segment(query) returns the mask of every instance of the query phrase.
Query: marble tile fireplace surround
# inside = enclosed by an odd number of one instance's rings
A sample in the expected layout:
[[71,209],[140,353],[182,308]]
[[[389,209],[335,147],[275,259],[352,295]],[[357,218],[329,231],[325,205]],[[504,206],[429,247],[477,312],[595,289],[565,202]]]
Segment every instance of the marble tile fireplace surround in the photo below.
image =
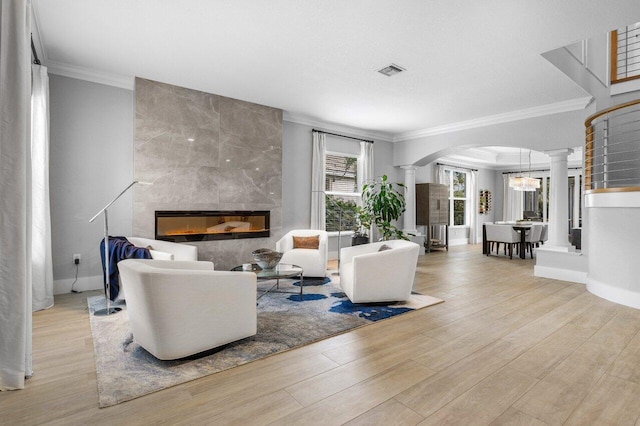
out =
[[[252,260],[251,251],[262,247],[275,248],[275,242],[282,234],[282,110],[144,79],[135,78],[135,95],[134,175],[136,180],[153,182],[154,185],[134,188],[133,233],[139,237],[156,238],[155,219],[156,212],[179,211],[209,212],[214,211],[237,212],[258,211],[269,212],[268,231],[252,238],[208,239],[188,242],[198,247],[200,260],[212,260],[217,270],[224,270]],[[222,234],[231,235],[231,224],[222,225]],[[249,222],[241,216],[239,220],[225,220],[225,222]],[[210,223],[208,229],[221,223]]]

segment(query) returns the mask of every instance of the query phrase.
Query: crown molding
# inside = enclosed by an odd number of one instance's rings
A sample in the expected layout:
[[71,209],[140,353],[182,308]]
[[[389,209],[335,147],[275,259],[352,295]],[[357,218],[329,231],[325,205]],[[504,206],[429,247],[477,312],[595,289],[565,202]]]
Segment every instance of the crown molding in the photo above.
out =
[[48,69],[49,73],[92,82],[121,88],[129,90],[134,90],[134,77],[110,73],[88,68],[70,65],[50,60],[44,60],[43,63]]
[[296,114],[285,111],[283,111],[283,121],[305,125],[312,127],[317,127],[329,131],[346,133],[354,136],[388,142],[393,142],[394,138],[392,134],[381,132],[369,131],[349,126],[321,121],[305,115]]
[[411,132],[402,133],[397,135],[393,138],[393,142],[401,142],[435,135],[448,133],[505,123],[571,111],[582,110],[592,101],[592,97],[590,96],[535,107],[468,120]]

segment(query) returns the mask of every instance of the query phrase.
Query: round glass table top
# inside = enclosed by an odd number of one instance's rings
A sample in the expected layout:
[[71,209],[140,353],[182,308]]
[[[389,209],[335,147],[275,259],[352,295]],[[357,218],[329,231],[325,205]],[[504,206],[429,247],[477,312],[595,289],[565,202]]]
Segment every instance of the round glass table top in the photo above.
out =
[[303,269],[297,265],[280,263],[276,265],[276,267],[272,269],[262,269],[257,263],[251,263],[251,271],[243,269],[243,265],[236,266],[230,270],[233,271],[241,271],[254,272],[259,279],[268,279],[283,278],[296,277],[302,275]]

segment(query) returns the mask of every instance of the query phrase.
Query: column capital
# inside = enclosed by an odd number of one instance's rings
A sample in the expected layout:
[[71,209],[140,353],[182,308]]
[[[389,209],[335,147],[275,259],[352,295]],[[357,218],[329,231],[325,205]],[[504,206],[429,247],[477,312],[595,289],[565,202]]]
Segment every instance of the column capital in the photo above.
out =
[[412,165],[403,165],[399,167],[405,170],[417,170],[418,166]]
[[574,152],[574,150],[570,148],[565,148],[567,149],[560,149],[544,151],[544,153],[548,155],[553,158],[554,157],[567,157]]

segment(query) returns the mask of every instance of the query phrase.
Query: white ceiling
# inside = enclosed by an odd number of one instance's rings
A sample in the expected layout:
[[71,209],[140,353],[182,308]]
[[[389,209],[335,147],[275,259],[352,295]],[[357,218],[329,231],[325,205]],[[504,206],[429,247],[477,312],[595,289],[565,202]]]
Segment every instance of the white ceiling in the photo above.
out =
[[[79,74],[100,76],[104,81],[131,81],[133,75],[279,108],[294,116],[359,128],[391,137],[458,122],[582,98],[587,94],[539,54],[640,19],[640,0],[621,0],[614,2],[577,0],[452,0],[446,1],[312,0],[222,0],[33,0],[42,61],[57,70],[76,70]],[[393,62],[408,71],[389,78],[375,71]]]

